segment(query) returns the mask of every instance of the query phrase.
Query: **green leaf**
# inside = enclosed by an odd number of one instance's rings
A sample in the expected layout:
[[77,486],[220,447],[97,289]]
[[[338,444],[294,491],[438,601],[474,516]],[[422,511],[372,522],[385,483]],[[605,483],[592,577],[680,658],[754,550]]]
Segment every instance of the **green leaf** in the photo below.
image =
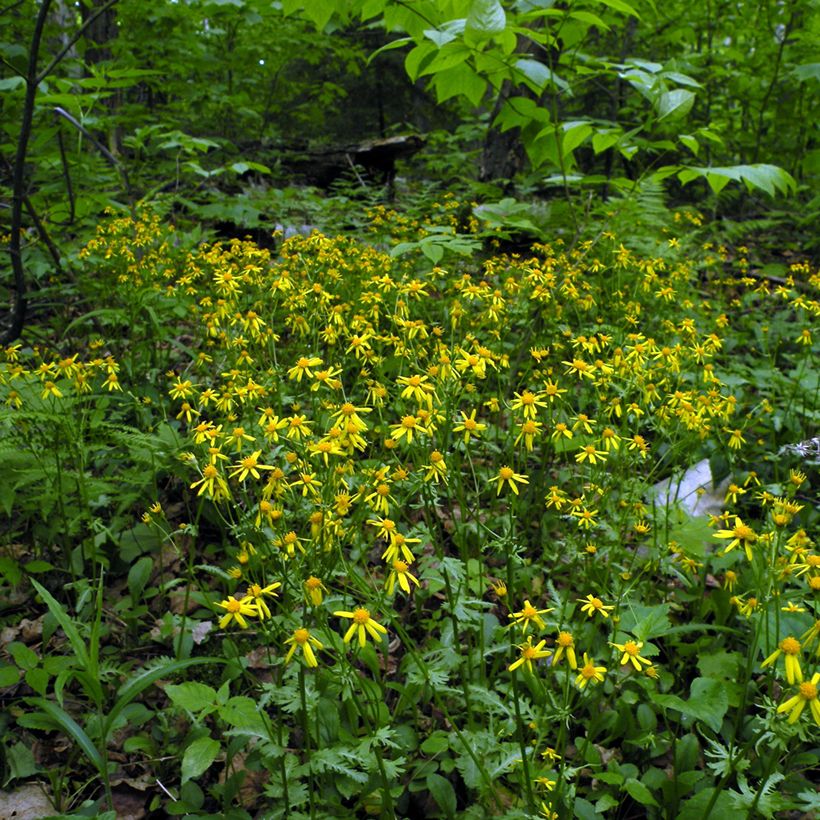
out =
[[503,32],[506,26],[506,14],[500,0],[473,0],[466,20],[465,33],[470,33],[481,39],[486,39]]
[[265,728],[267,717],[264,712],[260,712],[258,703],[251,698],[243,696],[236,696],[230,698],[219,710],[219,716],[227,723],[239,729],[255,729],[259,730]]
[[153,559],[148,556],[143,556],[135,562],[128,572],[128,583],[129,591],[132,601],[136,603],[139,599],[150,577],[153,567]]
[[20,76],[12,76],[4,79],[0,79],[0,92],[13,90],[25,84],[25,79]]
[[695,93],[686,89],[675,89],[671,91],[663,92],[659,97],[657,103],[657,109],[659,116],[659,120],[670,119],[677,119],[686,116],[693,106],[695,98]]
[[8,644],[6,648],[17,666],[22,670],[27,671],[36,667],[39,662],[39,656],[31,649],[26,645],[17,641]]
[[716,732],[720,731],[723,719],[728,709],[728,696],[724,682],[715,679],[699,677],[692,682],[689,701],[684,701],[676,695],[653,695],[653,700],[665,708],[672,708],[687,716],[700,721]]
[[546,65],[536,60],[528,58],[523,58],[516,61],[515,65],[516,69],[522,73],[529,82],[534,91],[542,91],[549,83],[567,92],[570,87],[568,83],[557,75]]
[[643,805],[658,807],[658,804],[647,787],[637,779],[633,778],[629,778],[624,783],[622,787],[632,798]]
[[68,639],[81,667],[96,674],[96,670],[91,669],[90,659],[85,643],[80,636],[75,624],[60,603],[39,583],[31,577],[30,582],[37,592],[44,600],[49,610],[61,626]]
[[205,684],[197,682],[187,682],[177,685],[171,684],[165,687],[165,692],[174,704],[178,707],[193,713],[197,713],[209,708],[217,708],[217,698],[216,691],[211,687]]
[[640,16],[634,8],[623,0],[595,0],[598,4],[604,5],[612,9],[634,17],[640,18]]
[[8,687],[16,684],[20,677],[20,670],[14,666],[5,664],[0,667],[0,688]]
[[681,143],[691,150],[693,154],[697,155],[700,147],[699,143],[695,137],[690,135],[679,135],[678,138]]
[[133,678],[125,683],[118,691],[118,698],[108,715],[103,727],[103,736],[107,738],[115,721],[123,709],[151,685],[161,678],[168,677],[192,666],[210,664],[224,664],[228,662],[223,659],[214,657],[198,657],[175,661],[169,660],[155,664],[141,671]]
[[209,736],[204,736],[193,741],[186,749],[183,756],[181,771],[181,780],[182,784],[201,775],[211,766],[220,750],[220,743]]
[[423,754],[432,756],[448,750],[449,748],[449,739],[448,734],[440,730],[436,730],[421,744],[420,748]]
[[561,127],[564,132],[561,144],[562,155],[565,156],[569,154],[582,144],[592,133],[593,129],[589,123],[582,121],[575,122],[563,123]]
[[267,174],[271,173],[269,167],[261,163],[244,161],[234,163],[229,166],[231,170],[238,174],[243,174],[250,170],[256,171],[258,173]]
[[430,773],[426,779],[426,784],[429,791],[438,806],[445,814],[448,818],[452,818],[455,814],[457,807],[457,803],[455,791],[450,781],[436,773]]
[[105,771],[105,764],[100,753],[83,729],[69,714],[55,703],[43,698],[25,698],[26,703],[37,708],[55,723],[68,735],[75,741],[100,774]]

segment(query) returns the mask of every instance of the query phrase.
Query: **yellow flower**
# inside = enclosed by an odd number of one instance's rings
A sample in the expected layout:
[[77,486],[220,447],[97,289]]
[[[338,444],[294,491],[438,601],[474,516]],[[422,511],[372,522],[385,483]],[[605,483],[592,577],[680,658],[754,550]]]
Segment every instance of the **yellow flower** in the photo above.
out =
[[391,438],[396,441],[406,438],[407,443],[412,443],[414,433],[425,434],[429,431],[420,424],[417,416],[408,414],[403,417],[400,423],[396,424],[390,425],[391,433]]
[[317,357],[300,357],[294,366],[288,370],[288,379],[300,382],[305,375],[312,378],[314,374],[312,368],[322,365],[322,359]]
[[469,417],[461,410],[462,420],[451,429],[455,433],[463,432],[465,444],[469,443],[470,437],[473,435],[477,436],[486,429],[486,425],[475,420],[476,410],[472,409]]
[[508,617],[513,619],[515,624],[521,626],[524,633],[528,631],[530,623],[535,623],[541,630],[546,626],[540,615],[552,612],[551,608],[539,610],[534,607],[527,598],[521,611],[510,614]]
[[583,663],[576,678],[576,685],[583,690],[590,682],[597,683],[602,683],[607,670],[604,666],[595,666],[595,663],[586,652],[583,655]]
[[220,620],[219,625],[221,629],[225,629],[233,619],[242,628],[247,628],[248,624],[244,616],[249,616],[256,617],[258,614],[256,606],[250,603],[248,599],[239,600],[232,596],[216,605],[228,611]]
[[361,607],[351,611],[335,611],[333,616],[352,619],[352,623],[345,634],[343,639],[345,643],[349,643],[352,639],[354,635],[358,635],[358,642],[360,647],[364,647],[368,633],[375,641],[382,641],[382,635],[387,633],[386,628],[374,620],[367,609]]
[[620,663],[624,665],[631,663],[637,671],[641,671],[641,663],[651,667],[652,662],[639,654],[644,642],[637,642],[630,640],[622,644],[610,642],[610,645],[617,649],[619,652],[623,653]]
[[526,475],[516,473],[508,466],[502,466],[497,476],[491,479],[491,481],[497,481],[497,495],[499,495],[506,482],[515,495],[519,495],[518,483],[528,485],[529,481]]
[[714,538],[730,540],[730,543],[724,548],[724,554],[728,553],[738,546],[741,545],[745,551],[748,560],[752,561],[752,555],[751,544],[756,542],[757,536],[751,527],[743,523],[739,517],[735,515],[733,529],[720,530],[712,534]]
[[320,579],[314,576],[310,576],[304,583],[304,587],[306,595],[312,605],[317,606],[321,605],[323,598],[323,593],[328,591]]
[[550,650],[543,649],[546,641],[542,640],[534,646],[532,644],[532,636],[528,636],[526,643],[518,646],[521,653],[520,657],[510,665],[507,670],[512,671],[525,664],[529,672],[533,672],[532,661],[548,657],[552,654]]
[[587,445],[580,448],[579,452],[575,455],[575,459],[578,463],[582,463],[586,461],[593,465],[599,462],[604,462],[607,457],[607,453],[604,451],[598,451],[594,445]]
[[820,727],[820,703],[818,699],[818,684],[820,680],[820,672],[815,672],[810,681],[804,681],[799,684],[797,693],[776,708],[778,713],[789,712],[788,723],[795,723],[799,718],[805,706],[809,704],[810,710],[816,724]]
[[557,665],[565,653],[571,670],[577,669],[577,661],[575,651],[574,636],[569,632],[565,631],[561,631],[558,635],[556,642],[557,649],[556,649],[553,660],[553,665]]
[[783,656],[784,654],[786,678],[789,684],[799,683],[803,681],[803,676],[799,661],[799,655],[801,648],[800,642],[792,636],[788,636],[779,642],[778,648],[761,663],[761,669],[773,665],[782,652]]
[[270,471],[275,468],[269,465],[259,464],[258,460],[261,455],[261,450],[257,450],[250,455],[243,458],[231,467],[230,478],[236,478],[243,483],[249,474],[254,478],[260,479],[260,470],[266,471]]
[[525,390],[521,393],[514,392],[515,399],[511,403],[512,410],[522,410],[525,419],[535,419],[539,408],[546,408],[547,404],[543,402],[540,396],[528,390]]
[[578,603],[583,603],[581,610],[591,619],[597,612],[605,618],[609,618],[609,611],[614,610],[614,605],[604,605],[600,599],[590,594],[584,599],[578,599]]
[[258,584],[253,584],[249,586],[244,597],[240,600],[242,604],[252,604],[257,612],[260,620],[271,617],[271,613],[264,599],[265,596],[278,597],[275,590],[281,587],[281,583],[275,582],[263,588]]
[[291,645],[285,657],[285,664],[289,663],[297,649],[301,647],[307,667],[317,667],[318,663],[313,649],[321,650],[324,648],[322,643],[312,636],[306,628],[302,627],[295,629],[291,637],[284,642]]
[[742,445],[747,442],[742,435],[743,430],[737,429],[728,429],[724,430],[730,434],[728,445],[731,449],[740,449]]
[[400,587],[405,593],[409,594],[411,590],[410,582],[419,587],[419,581],[413,574],[409,572],[409,563],[396,558],[392,562],[392,567],[386,583],[387,594],[392,596],[397,580]]

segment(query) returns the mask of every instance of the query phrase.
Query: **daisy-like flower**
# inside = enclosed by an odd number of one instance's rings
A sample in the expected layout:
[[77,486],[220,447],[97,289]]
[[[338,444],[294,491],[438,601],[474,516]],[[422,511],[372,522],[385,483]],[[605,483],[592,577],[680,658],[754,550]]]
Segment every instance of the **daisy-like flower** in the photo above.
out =
[[818,683],[820,683],[820,672],[815,672],[810,681],[801,682],[798,687],[798,692],[776,708],[778,713],[789,712],[788,723],[796,723],[807,703],[815,722],[820,727],[820,701],[818,701]]
[[636,670],[640,672],[642,668],[641,665],[651,666],[652,662],[639,654],[644,642],[637,642],[630,640],[622,644],[610,642],[610,645],[617,649],[619,652],[623,653],[620,661],[621,665],[632,664]]
[[583,655],[583,664],[579,669],[579,673],[576,678],[576,685],[583,690],[590,682],[595,683],[602,683],[607,670],[604,666],[595,666],[595,662],[589,656],[586,652]]
[[578,463],[582,463],[586,461],[593,465],[605,461],[607,457],[607,453],[601,450],[597,450],[595,446],[591,444],[590,445],[582,446],[579,451],[575,456],[575,459]]
[[542,640],[533,647],[532,640],[532,636],[527,636],[527,643],[518,646],[521,653],[518,659],[508,666],[508,670],[513,671],[525,664],[529,672],[533,672],[533,661],[548,657],[552,654],[550,650],[543,649],[546,641]]
[[546,408],[547,404],[543,401],[539,395],[528,390],[525,390],[521,393],[514,392],[515,399],[510,403],[513,410],[521,410],[525,419],[535,419],[539,408]]
[[271,471],[275,467],[268,465],[260,464],[259,459],[262,450],[258,450],[243,458],[231,467],[230,478],[236,478],[243,483],[249,474],[256,479],[260,478],[260,471]]
[[306,663],[308,667],[318,667],[318,662],[313,649],[320,650],[324,648],[322,643],[310,634],[309,630],[303,627],[295,629],[291,637],[284,642],[291,645],[285,657],[285,664],[289,663],[297,649],[301,648]]
[[357,634],[359,646],[364,648],[368,634],[376,641],[382,641],[382,635],[387,633],[387,629],[372,618],[367,608],[359,607],[352,611],[334,611],[333,616],[351,619],[352,623],[345,634],[343,639],[345,643],[350,643],[353,637]]
[[226,610],[226,614],[220,619],[219,623],[220,629],[225,629],[233,620],[242,628],[247,628],[248,624],[245,616],[256,617],[258,613],[256,606],[247,599],[240,600],[232,596],[216,605]]
[[522,631],[526,634],[532,622],[541,629],[545,629],[545,624],[541,616],[552,611],[550,608],[540,610],[533,606],[527,598],[521,611],[510,613],[508,617],[512,619],[515,624],[522,627]]
[[419,587],[419,581],[413,574],[409,572],[409,563],[396,558],[392,563],[391,571],[386,583],[387,594],[392,596],[397,582],[402,590],[408,595],[411,591],[411,582]]
[[575,651],[574,637],[570,632],[564,631],[560,631],[556,640],[556,649],[553,660],[553,665],[557,665],[565,654],[571,670],[577,669],[577,661]]
[[252,604],[258,614],[260,620],[271,617],[271,613],[267,604],[264,600],[266,596],[273,597],[278,597],[275,590],[281,587],[281,583],[275,582],[267,586],[263,587],[258,584],[253,584],[249,586],[244,597],[240,601],[245,604]]
[[742,546],[749,561],[752,561],[752,552],[751,545],[756,542],[757,536],[753,529],[742,521],[738,516],[735,516],[733,528],[720,530],[712,534],[714,538],[729,540],[731,542],[724,548],[724,554],[728,553],[738,546]]
[[320,579],[314,576],[310,576],[303,584],[306,596],[314,607],[321,605],[323,598],[323,593],[328,591]]
[[784,655],[786,677],[788,684],[800,683],[804,680],[799,661],[799,655],[801,648],[800,642],[794,636],[788,636],[778,643],[778,648],[761,663],[761,669],[774,664],[780,655]]
[[490,480],[497,482],[497,495],[499,495],[506,482],[515,495],[519,495],[519,490],[517,484],[528,484],[530,479],[525,475],[516,473],[507,465],[501,467],[497,475]]
[[463,432],[465,444],[469,443],[471,436],[477,436],[487,428],[486,424],[476,421],[476,410],[472,408],[469,417],[461,410],[462,421],[453,426],[452,430],[455,434]]
[[610,611],[614,610],[614,605],[606,605],[598,598],[590,594],[584,599],[577,599],[578,603],[583,603],[581,609],[590,619],[597,613],[604,617],[608,619]]
[[312,368],[317,367],[322,365],[322,359],[317,357],[300,357],[294,366],[288,370],[288,379],[300,382],[305,375],[312,378],[314,374]]

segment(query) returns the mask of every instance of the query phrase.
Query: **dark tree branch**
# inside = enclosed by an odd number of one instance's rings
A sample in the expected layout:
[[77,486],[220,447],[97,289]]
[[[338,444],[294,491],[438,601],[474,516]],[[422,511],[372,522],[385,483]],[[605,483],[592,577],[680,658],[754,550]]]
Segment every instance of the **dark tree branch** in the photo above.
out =
[[12,196],[11,233],[9,248],[13,273],[15,294],[10,327],[0,338],[0,344],[7,344],[17,338],[21,333],[24,325],[27,307],[25,273],[21,249],[22,215],[25,196],[25,163],[28,144],[31,134],[36,95],[39,82],[37,70],[37,63],[42,37],[52,0],[42,0],[32,37],[26,80],[26,93],[13,170]]
[[95,21],[99,17],[106,12],[116,4],[119,0],[107,0],[109,1],[98,9],[88,18],[83,23],[37,78],[37,85],[46,78],[62,60],[71,49],[79,40],[85,32]]

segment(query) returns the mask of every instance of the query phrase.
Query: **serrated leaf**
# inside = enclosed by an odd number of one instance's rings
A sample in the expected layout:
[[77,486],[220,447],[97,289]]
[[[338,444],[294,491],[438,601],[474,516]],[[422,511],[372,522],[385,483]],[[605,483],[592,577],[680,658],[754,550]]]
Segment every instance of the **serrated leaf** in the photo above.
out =
[[181,780],[182,784],[201,775],[211,766],[219,752],[220,743],[209,736],[204,736],[193,741],[185,750],[183,757],[181,769]]
[[171,700],[175,706],[191,712],[196,713],[217,705],[216,691],[211,687],[205,684],[197,682],[187,682],[177,685],[171,684],[165,687],[165,692]]

